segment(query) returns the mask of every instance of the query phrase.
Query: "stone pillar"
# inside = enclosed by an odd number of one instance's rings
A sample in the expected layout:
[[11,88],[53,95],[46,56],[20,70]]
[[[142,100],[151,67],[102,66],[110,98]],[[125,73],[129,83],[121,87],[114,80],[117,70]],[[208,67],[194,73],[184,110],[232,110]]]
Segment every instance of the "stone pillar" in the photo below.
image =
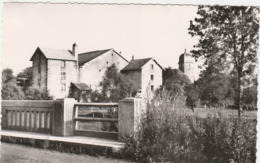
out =
[[121,142],[123,140],[124,136],[128,136],[133,135],[136,133],[138,125],[142,111],[142,101],[141,99],[133,98],[127,98],[119,101],[118,116],[118,137]]
[[73,135],[74,130],[73,124],[74,126],[73,117],[73,113],[74,105],[76,102],[76,100],[72,98],[66,98],[64,99],[58,99],[54,101],[52,123],[52,135],[57,136],[69,136]]

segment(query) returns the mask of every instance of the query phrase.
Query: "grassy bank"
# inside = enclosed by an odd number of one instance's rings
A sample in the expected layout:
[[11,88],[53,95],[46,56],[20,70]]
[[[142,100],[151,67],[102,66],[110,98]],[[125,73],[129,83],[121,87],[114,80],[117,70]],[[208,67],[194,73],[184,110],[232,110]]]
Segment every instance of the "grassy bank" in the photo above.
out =
[[185,97],[181,96],[175,97],[175,99],[170,99],[167,95],[163,95],[156,98],[147,105],[147,111],[143,113],[139,127],[139,132],[135,135],[126,138],[126,145],[122,152],[124,157],[137,162],[167,162],[204,163],[213,162],[220,163],[230,162],[245,163],[256,162],[256,119],[251,119],[243,118],[239,119],[235,117],[227,117],[217,110],[213,109],[209,112],[210,116],[201,118],[195,115],[188,114],[185,110],[185,106],[182,102]]

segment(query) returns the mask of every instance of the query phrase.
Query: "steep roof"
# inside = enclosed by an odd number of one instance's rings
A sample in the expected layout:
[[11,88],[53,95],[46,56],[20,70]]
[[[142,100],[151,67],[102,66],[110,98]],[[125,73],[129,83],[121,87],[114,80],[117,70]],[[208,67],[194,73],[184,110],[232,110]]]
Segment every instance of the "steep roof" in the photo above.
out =
[[131,60],[129,64],[120,71],[123,71],[136,70],[140,70],[148,61],[152,59],[153,58],[144,58],[146,59]]
[[82,91],[89,90],[90,90],[89,86],[87,84],[83,83],[72,83],[74,82],[70,83],[73,85],[78,89]]
[[88,62],[101,55],[113,49],[107,49],[105,50],[101,50],[88,52],[79,54],[78,56],[79,64],[80,66],[86,63],[87,62]]
[[40,48],[38,47],[31,58],[30,60],[31,62],[35,54],[39,51],[48,59],[63,60],[67,60],[76,61],[75,57],[72,54],[69,50],[62,49],[58,49],[44,48]]

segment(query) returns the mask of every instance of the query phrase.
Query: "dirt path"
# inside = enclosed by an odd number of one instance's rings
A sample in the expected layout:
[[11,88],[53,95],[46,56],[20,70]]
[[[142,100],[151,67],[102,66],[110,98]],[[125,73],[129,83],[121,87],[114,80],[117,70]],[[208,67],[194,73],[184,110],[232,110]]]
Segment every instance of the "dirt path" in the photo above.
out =
[[86,155],[79,155],[67,153],[63,153],[55,151],[46,150],[44,149],[40,149],[24,146],[14,144],[2,143],[1,141],[1,157],[0,162],[3,163],[98,163],[102,162],[115,163],[122,163],[127,161],[100,157],[94,157]]

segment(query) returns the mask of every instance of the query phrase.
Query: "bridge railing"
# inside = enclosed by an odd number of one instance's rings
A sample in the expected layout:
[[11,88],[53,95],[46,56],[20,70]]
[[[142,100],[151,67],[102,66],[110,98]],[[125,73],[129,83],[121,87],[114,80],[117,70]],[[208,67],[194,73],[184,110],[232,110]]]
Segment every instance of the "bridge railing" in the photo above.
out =
[[52,115],[53,101],[44,101],[40,100],[42,101],[16,100],[3,100],[1,101],[2,121],[2,129],[10,130],[23,131],[27,131],[41,133],[51,133],[52,129]]
[[74,106],[73,118],[74,122],[74,135],[98,137],[103,138],[118,139],[118,103],[76,103]]
[[39,133],[47,133],[56,136],[71,136],[75,135],[84,136],[98,137],[123,140],[125,136],[134,134],[138,129],[138,124],[140,120],[142,102],[140,99],[128,98],[121,100],[117,103],[77,103],[75,99],[69,98],[63,98],[65,99],[47,100],[35,100],[31,101],[27,100],[2,100],[1,103],[2,104],[1,109],[2,117],[1,126],[3,130],[25,131]]

